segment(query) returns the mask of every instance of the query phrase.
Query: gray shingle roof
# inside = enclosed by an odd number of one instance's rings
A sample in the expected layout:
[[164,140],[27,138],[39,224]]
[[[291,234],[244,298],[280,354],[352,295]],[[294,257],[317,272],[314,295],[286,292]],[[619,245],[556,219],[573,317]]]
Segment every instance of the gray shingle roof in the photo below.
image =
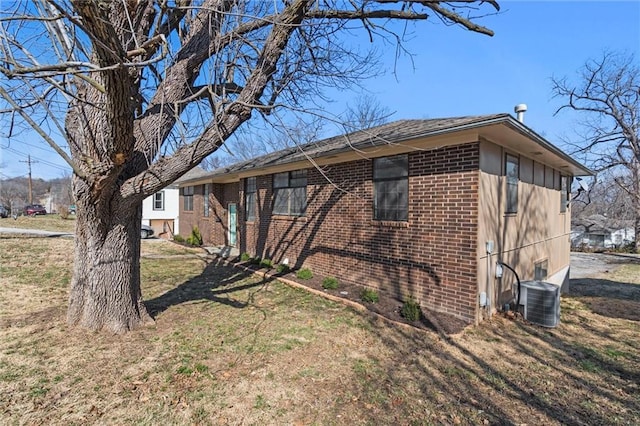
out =
[[308,157],[313,158],[330,155],[350,150],[361,149],[395,143],[442,132],[458,130],[464,126],[495,120],[510,118],[510,114],[493,114],[495,115],[472,116],[434,119],[422,119],[400,120],[375,127],[346,134],[332,137],[302,145],[285,149],[234,164],[230,166],[217,169],[210,173],[209,176],[215,176],[247,170],[259,167],[272,166],[300,161]]

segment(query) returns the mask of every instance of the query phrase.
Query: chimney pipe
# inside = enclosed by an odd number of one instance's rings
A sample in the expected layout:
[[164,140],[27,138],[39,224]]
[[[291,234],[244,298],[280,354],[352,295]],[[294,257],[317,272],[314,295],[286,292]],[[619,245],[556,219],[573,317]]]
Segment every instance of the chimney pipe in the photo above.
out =
[[515,106],[514,110],[517,115],[517,120],[522,123],[524,123],[524,114],[527,110],[527,105],[525,104],[519,104]]

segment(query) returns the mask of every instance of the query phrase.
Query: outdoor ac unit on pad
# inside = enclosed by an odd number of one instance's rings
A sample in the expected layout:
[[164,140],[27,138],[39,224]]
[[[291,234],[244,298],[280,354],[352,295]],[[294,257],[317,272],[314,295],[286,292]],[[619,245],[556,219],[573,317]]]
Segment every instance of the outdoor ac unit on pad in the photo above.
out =
[[540,281],[522,281],[520,287],[520,304],[522,307],[522,312],[526,320],[538,325],[546,327],[556,327],[560,322],[560,286]]

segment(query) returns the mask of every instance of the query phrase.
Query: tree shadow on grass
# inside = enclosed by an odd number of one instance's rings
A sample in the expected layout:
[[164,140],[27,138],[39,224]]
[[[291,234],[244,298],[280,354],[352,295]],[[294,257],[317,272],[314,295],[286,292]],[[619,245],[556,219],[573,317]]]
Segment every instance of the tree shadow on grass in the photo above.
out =
[[636,321],[640,321],[640,285],[613,281],[605,279],[587,278],[573,279],[570,282],[570,290],[567,296],[572,298],[576,298],[586,303],[594,313],[611,318],[618,318]]
[[186,303],[205,300],[219,303],[236,308],[245,308],[251,303],[252,294],[248,299],[244,300],[234,296],[235,293],[254,288],[262,289],[272,280],[264,278],[258,281],[246,279],[254,274],[250,271],[243,271],[235,268],[225,267],[222,258],[208,264],[201,274],[181,284],[175,288],[153,299],[144,302],[150,315],[155,318],[170,307]]

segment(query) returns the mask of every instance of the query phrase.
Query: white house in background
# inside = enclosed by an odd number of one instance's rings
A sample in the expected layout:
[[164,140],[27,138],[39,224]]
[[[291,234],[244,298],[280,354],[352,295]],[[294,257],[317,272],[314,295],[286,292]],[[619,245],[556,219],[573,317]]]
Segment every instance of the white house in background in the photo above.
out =
[[143,200],[143,207],[142,224],[152,227],[156,236],[166,239],[172,239],[179,229],[179,199],[180,191],[178,185],[181,180],[196,178],[207,173],[207,172],[198,166],[170,185]]

